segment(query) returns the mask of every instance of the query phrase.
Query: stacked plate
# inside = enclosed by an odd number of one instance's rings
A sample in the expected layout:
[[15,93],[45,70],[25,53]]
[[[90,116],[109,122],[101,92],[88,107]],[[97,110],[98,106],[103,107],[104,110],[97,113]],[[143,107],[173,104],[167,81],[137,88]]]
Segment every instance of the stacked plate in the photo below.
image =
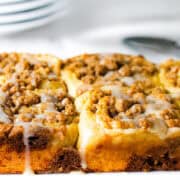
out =
[[6,34],[20,31],[36,27],[38,27],[47,23],[55,19],[60,16],[63,16],[67,10],[67,8],[68,0],[16,0],[0,0],[0,34]]

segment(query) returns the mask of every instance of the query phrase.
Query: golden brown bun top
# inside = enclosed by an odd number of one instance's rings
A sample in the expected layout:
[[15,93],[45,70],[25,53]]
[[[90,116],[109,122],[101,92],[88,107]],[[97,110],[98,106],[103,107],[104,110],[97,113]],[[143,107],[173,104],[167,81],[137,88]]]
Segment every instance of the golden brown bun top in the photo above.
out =
[[152,92],[141,91],[137,91],[133,93],[119,85],[107,85],[100,88],[96,88],[85,93],[76,99],[76,103],[78,110],[82,112],[83,111],[89,112],[95,119],[98,125],[99,125],[106,129],[125,129],[123,130],[132,129],[141,129],[148,130],[157,131],[161,134],[166,134],[168,128],[180,128],[180,110],[171,97],[164,89],[160,88],[155,88],[150,91]]
[[102,80],[101,77],[105,78],[107,80],[114,81],[119,80],[120,77],[130,76],[134,76],[136,74],[141,74],[146,76],[148,75],[152,75],[157,71],[156,66],[152,63],[148,62],[143,56],[133,56],[114,53],[112,54],[86,54],[78,56],[71,58],[64,62],[65,63],[61,66],[66,70],[68,70],[74,73],[76,73],[77,78],[81,80],[85,83],[88,84],[92,84],[98,80]]
[[27,122],[43,126],[51,127],[58,127],[69,124],[73,121],[77,115],[74,104],[74,100],[68,94],[67,90],[66,85],[61,79],[59,75],[61,61],[57,58],[53,56],[47,55],[19,54],[19,53],[5,53],[0,55],[0,112],[1,116],[0,119],[0,123],[8,123],[17,124],[23,122]]

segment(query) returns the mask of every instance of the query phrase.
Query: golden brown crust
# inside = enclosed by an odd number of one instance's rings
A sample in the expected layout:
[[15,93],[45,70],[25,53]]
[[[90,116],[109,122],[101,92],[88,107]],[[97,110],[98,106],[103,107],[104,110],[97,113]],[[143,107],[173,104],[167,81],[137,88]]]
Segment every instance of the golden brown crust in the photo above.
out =
[[[80,157],[78,151],[74,148],[69,147],[71,148],[66,148],[58,149],[60,150],[54,152],[54,150],[50,149],[44,149],[39,151],[33,150],[32,150],[30,154],[31,168],[33,172],[37,174],[56,173],[68,172],[74,170],[79,170],[80,168]],[[5,145],[4,145],[0,147],[0,160],[1,164],[0,169],[0,174],[22,174],[25,170],[25,153],[24,151],[20,152],[13,151],[9,151],[9,148]]]
[[[130,151],[130,146],[126,149],[120,149],[109,147],[111,148],[106,147],[106,150],[103,149],[103,146],[107,146],[104,144],[98,145],[94,150],[93,148],[93,152],[89,152],[89,157],[87,160],[89,160],[89,166],[83,171],[88,172],[107,172],[112,171],[110,172],[127,171],[139,171],[170,170],[180,170],[180,156],[176,154],[178,153],[179,155],[180,137],[173,139],[168,139],[165,143],[161,144],[154,144],[154,146],[149,146],[149,149],[142,153],[141,154]],[[89,158],[93,158],[94,160],[95,161],[91,161]],[[104,155],[105,159],[102,159]]]

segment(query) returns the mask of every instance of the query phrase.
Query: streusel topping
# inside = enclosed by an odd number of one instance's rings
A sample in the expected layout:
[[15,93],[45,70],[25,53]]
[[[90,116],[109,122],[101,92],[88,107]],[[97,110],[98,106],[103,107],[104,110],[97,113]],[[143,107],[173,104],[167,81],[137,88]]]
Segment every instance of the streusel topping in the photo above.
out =
[[124,129],[135,128],[150,129],[163,128],[163,132],[167,130],[167,128],[176,127],[180,127],[180,110],[173,102],[170,96],[164,90],[159,88],[155,89],[150,93],[148,95],[143,92],[136,92],[131,95],[126,92],[122,89],[116,86],[111,86],[109,87],[104,87],[100,89],[93,90],[89,93],[91,93],[88,108],[91,111],[96,114],[96,118],[97,122],[104,126],[105,128],[112,129]]
[[176,87],[180,88],[180,63],[179,61],[170,60],[166,61],[166,62],[162,64],[160,68],[165,71],[163,74],[167,80],[168,82],[169,83],[175,87]]
[[74,99],[68,95],[67,90],[65,83],[61,80],[58,72],[55,66],[59,66],[58,62],[55,64],[51,65],[43,59],[40,61],[34,55],[24,54],[21,55],[17,54],[2,54],[0,57],[0,66],[1,72],[0,76],[4,77],[4,81],[0,84],[1,107],[0,111],[1,113],[1,117],[0,122],[15,123],[20,121],[25,122],[32,122],[39,125],[59,127],[61,125],[66,125],[72,122],[77,120],[77,113],[75,109],[74,103]]
[[98,81],[107,81],[105,80],[114,81],[118,81],[123,77],[127,77],[121,81],[128,85],[132,85],[134,81],[143,80],[144,80],[144,76],[151,75],[153,75],[156,71],[156,66],[153,64],[145,60],[144,57],[140,56],[133,56],[117,54],[94,54],[90,55],[87,54],[66,60],[63,66],[66,70],[69,70],[76,74],[77,78],[81,80],[85,83],[88,84],[92,84]]

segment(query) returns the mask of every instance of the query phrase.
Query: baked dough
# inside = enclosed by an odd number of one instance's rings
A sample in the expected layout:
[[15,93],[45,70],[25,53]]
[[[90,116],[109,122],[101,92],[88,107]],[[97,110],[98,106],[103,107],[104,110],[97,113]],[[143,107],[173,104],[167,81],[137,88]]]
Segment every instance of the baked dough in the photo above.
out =
[[81,156],[83,168],[87,171],[103,172],[118,171],[136,171],[159,170],[180,170],[180,109],[173,102],[169,94],[160,88],[153,89],[152,92],[147,94],[145,91],[138,92],[134,92],[133,95],[126,91],[122,87],[115,85],[107,85],[100,88],[96,88],[83,94],[76,99],[76,104],[77,108],[80,113],[79,132],[79,139],[78,146]]

